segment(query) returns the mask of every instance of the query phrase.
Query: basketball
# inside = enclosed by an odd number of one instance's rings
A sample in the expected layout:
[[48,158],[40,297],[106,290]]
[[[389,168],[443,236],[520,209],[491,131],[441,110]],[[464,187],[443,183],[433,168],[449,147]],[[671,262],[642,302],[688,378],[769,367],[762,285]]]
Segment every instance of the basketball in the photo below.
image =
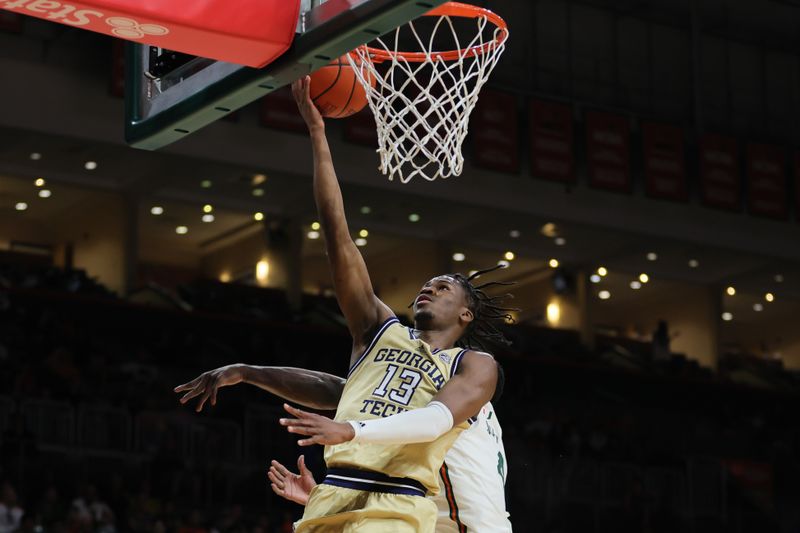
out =
[[[345,57],[341,57],[311,74],[310,95],[313,101],[324,117],[331,118],[342,118],[350,116],[362,110],[367,105],[367,99],[365,91],[353,69]],[[375,79],[370,76],[370,83],[374,87]]]

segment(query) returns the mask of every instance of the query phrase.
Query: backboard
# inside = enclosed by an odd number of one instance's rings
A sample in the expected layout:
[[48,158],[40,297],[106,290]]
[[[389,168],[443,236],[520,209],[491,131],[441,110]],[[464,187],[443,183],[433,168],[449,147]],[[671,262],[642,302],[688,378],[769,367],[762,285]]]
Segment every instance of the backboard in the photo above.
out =
[[129,43],[126,52],[126,114],[125,135],[127,143],[138,148],[154,150],[178,140],[235,110],[323,66],[332,60],[420,16],[445,2],[445,0],[329,0],[321,4],[302,10],[294,41],[288,50],[276,60],[260,69],[180,54],[146,45]]

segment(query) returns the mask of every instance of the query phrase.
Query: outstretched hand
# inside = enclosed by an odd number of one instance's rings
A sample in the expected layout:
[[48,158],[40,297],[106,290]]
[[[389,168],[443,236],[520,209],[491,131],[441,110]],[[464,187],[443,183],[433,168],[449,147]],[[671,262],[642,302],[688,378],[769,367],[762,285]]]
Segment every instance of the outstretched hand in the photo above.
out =
[[311,80],[310,76],[306,76],[293,82],[291,87],[293,95],[302,116],[306,123],[309,130],[324,128],[324,121],[322,116],[310,96],[310,88]]
[[179,400],[181,404],[185,404],[191,399],[201,395],[201,397],[196,407],[196,412],[200,412],[205,404],[209,399],[212,406],[216,406],[218,389],[227,386],[235,385],[243,381],[243,374],[241,365],[228,365],[204,373],[191,381],[174,388],[174,392],[178,393],[183,392],[187,393]]
[[287,428],[288,432],[308,436],[309,438],[298,440],[298,446],[309,446],[314,444],[331,445],[347,442],[355,438],[355,431],[349,423],[342,423],[336,422],[327,417],[298,409],[284,403],[284,409],[295,418],[280,418],[280,424]]
[[304,456],[300,455],[297,462],[299,475],[289,471],[286,467],[276,460],[272,460],[268,475],[271,482],[271,488],[278,495],[290,501],[303,505],[307,504],[310,492],[317,485],[312,474],[307,468],[304,461]]

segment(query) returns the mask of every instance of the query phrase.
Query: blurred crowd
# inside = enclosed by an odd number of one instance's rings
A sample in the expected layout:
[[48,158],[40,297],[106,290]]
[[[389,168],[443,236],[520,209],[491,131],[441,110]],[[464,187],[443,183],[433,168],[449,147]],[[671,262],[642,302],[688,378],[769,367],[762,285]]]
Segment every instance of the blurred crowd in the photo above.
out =
[[[344,375],[350,343],[331,298],[308,298],[301,311],[291,312],[281,291],[205,282],[146,299],[139,293],[130,301],[117,298],[81,273],[0,267],[0,533],[19,531],[90,532],[289,532],[301,509],[270,494],[265,474],[270,458],[292,464],[300,450],[274,423],[279,403],[251,386],[222,391],[218,407],[199,415],[179,405],[172,388],[208,369],[234,362],[302,366]],[[753,374],[762,370],[739,357],[715,376],[674,354],[652,356],[651,345],[601,338],[595,351],[581,345],[575,333],[522,324],[507,330],[515,346],[496,351],[508,375],[504,396],[497,405],[508,456],[508,504],[518,532],[798,531],[800,491],[800,424],[795,414],[800,394],[796,376],[771,366],[765,369],[773,374],[756,388],[727,379],[725,369],[750,364]],[[320,450],[309,451],[309,464],[318,476],[322,471]]]

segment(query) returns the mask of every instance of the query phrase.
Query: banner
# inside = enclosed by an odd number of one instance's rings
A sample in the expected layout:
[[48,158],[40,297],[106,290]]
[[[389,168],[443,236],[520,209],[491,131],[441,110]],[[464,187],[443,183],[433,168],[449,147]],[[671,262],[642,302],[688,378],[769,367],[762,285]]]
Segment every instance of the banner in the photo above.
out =
[[589,182],[592,187],[623,192],[631,192],[630,161],[630,126],[628,117],[597,111],[591,111],[586,113],[587,148],[589,175]]
[[142,1],[136,0],[7,0],[0,3],[0,9],[110,36],[197,56],[260,68],[281,56],[292,45],[300,11],[300,1],[272,0],[238,0],[233,9],[230,2],[223,0],[207,0],[200,2],[187,2],[179,0]]
[[529,106],[531,169],[532,176],[548,180],[564,182],[575,182],[574,159],[573,114],[571,105],[535,99],[531,99]]
[[788,215],[786,174],[784,169],[785,153],[781,148],[769,145],[750,143],[747,147],[747,193],[749,212],[753,214],[778,219],[786,219]]
[[268,94],[261,99],[259,113],[260,122],[262,126],[294,132],[303,133],[307,132],[307,127],[302,117],[299,112],[289,87],[283,87]]
[[645,121],[642,125],[642,130],[644,154],[644,170],[647,194],[651,197],[682,201],[688,201],[688,194],[684,147],[684,133],[681,128],[665,124]]
[[706,134],[700,138],[700,169],[701,197],[704,205],[717,208],[735,211],[741,211],[741,177],[738,156],[738,144],[735,138],[714,134]]
[[470,118],[470,128],[475,164],[491,170],[513,173],[519,173],[520,161],[519,154],[517,100],[515,95],[492,90],[484,89]]

